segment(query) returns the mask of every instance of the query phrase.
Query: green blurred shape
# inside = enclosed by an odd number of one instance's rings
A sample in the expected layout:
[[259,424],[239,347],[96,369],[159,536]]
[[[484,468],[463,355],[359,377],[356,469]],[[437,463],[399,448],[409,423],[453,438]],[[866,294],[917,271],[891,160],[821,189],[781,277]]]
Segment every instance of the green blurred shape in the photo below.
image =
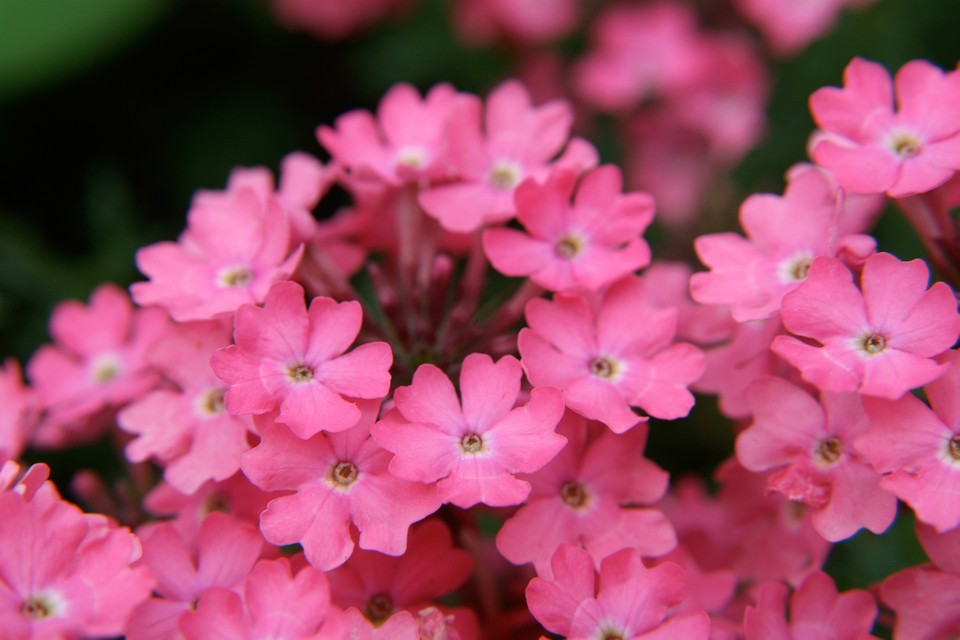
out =
[[86,67],[133,39],[162,16],[173,5],[173,0],[0,0],[0,102],[61,79]]

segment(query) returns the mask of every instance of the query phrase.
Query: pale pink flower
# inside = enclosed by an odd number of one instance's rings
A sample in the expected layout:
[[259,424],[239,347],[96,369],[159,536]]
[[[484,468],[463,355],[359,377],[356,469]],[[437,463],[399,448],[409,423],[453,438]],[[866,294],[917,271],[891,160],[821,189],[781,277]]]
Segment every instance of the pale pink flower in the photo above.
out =
[[811,141],[811,154],[815,161],[833,171],[842,187],[858,193],[887,193],[890,197],[899,198],[928,191],[946,182],[960,167],[960,73],[955,71],[946,73],[925,60],[910,61],[900,69],[892,83],[888,72],[881,65],[856,57],[844,70],[844,88],[827,87],[819,89],[810,98],[811,110],[820,130]]
[[455,116],[448,120],[444,135],[449,142],[450,161],[459,179],[449,183],[432,186],[420,192],[418,198],[419,205],[446,230],[460,233],[471,232],[486,224],[508,220],[515,215],[514,194],[516,187],[528,177],[543,180],[552,167],[563,167],[579,172],[597,165],[597,151],[582,139],[568,139],[574,115],[568,102],[556,100],[534,108],[528,90],[516,80],[502,83],[490,93],[482,113],[479,99],[464,100],[458,104]]
[[534,386],[550,386],[562,389],[566,406],[588,418],[603,422],[616,433],[622,433],[645,418],[631,410],[636,407],[657,418],[674,419],[687,415],[695,400],[687,387],[703,373],[703,353],[693,345],[674,342],[677,310],[654,307],[647,299],[644,281],[638,277],[627,277],[589,300],[583,296],[558,294],[551,300],[533,299],[526,306],[527,327],[520,331],[518,342],[524,368]]
[[260,444],[243,455],[241,465],[244,472],[256,485],[267,491],[289,491],[294,493],[273,499],[260,517],[260,528],[267,540],[278,545],[301,543],[308,562],[325,571],[341,565],[349,558],[355,546],[349,531],[352,523],[359,531],[359,547],[398,556],[406,551],[408,526],[434,512],[441,505],[435,486],[399,479],[387,471],[392,456],[370,437],[369,430],[379,411],[379,401],[357,401],[362,418],[354,428],[328,435],[321,433],[303,441],[281,424],[274,423],[269,416],[257,420],[257,428],[262,437]]
[[275,186],[272,172],[266,167],[238,168],[232,169],[225,191],[201,190],[194,194],[191,207],[233,209],[237,192],[247,189],[257,194],[262,207],[268,207],[270,201],[274,200],[281,205],[287,215],[290,225],[290,250],[295,249],[299,244],[309,242],[318,224],[311,212],[332,185],[337,175],[336,167],[325,167],[314,156],[301,152],[292,152],[284,157],[281,163],[279,185]]
[[330,606],[329,586],[323,572],[308,565],[300,566],[299,570],[292,570],[290,558],[283,557],[273,560],[260,560],[248,575],[240,593],[222,588],[211,588],[204,592],[195,611],[189,611],[180,618],[179,628],[186,640],[272,640],[278,638],[289,640],[321,640],[332,637],[322,629]]
[[74,300],[62,302],[54,310],[49,324],[54,343],[39,348],[27,364],[27,371],[39,408],[43,412],[40,423],[32,437],[32,443],[45,447],[59,446],[96,437],[107,424],[100,413],[114,410],[143,395],[159,382],[159,374],[144,357],[159,338],[166,334],[169,321],[165,312],[156,308],[136,309],[125,292],[114,285],[104,283],[91,294],[89,306]]
[[519,473],[532,473],[551,461],[563,447],[567,439],[554,432],[563,412],[563,404],[558,390],[546,387],[532,389],[528,403],[517,406],[522,374],[520,363],[510,355],[495,362],[487,354],[470,354],[464,359],[460,374],[460,398],[448,377],[436,366],[425,364],[417,368],[411,385],[399,388],[393,393],[396,410],[374,426],[373,435],[379,444],[396,454],[390,465],[390,472],[405,480],[437,484],[441,500],[465,508],[481,503],[493,506],[507,506],[522,503],[530,493],[530,483],[515,477]]
[[671,610],[682,602],[687,594],[683,570],[677,564],[667,563],[647,569],[634,549],[624,549],[604,559],[597,579],[593,560],[587,552],[570,545],[562,545],[552,559],[553,579],[533,578],[526,589],[528,607],[535,618],[548,630],[574,640],[585,640],[597,638],[619,638],[626,640],[681,638],[688,640],[709,638],[710,622],[705,611],[670,616]]
[[410,84],[396,84],[380,100],[376,116],[364,110],[354,110],[338,117],[334,127],[320,126],[317,131],[318,140],[331,154],[335,162],[347,172],[348,182],[355,187],[366,184],[368,188],[378,189],[384,186],[395,187],[427,180],[450,178],[446,122],[455,115],[454,106],[465,97],[448,84],[435,85],[423,98]]
[[548,579],[552,576],[550,562],[555,551],[563,544],[577,545],[589,552],[598,566],[604,557],[622,548],[633,548],[643,557],[658,556],[670,551],[676,544],[675,532],[662,512],[650,506],[660,499],[667,489],[668,474],[642,456],[647,434],[646,425],[639,425],[622,436],[617,436],[601,425],[589,431],[584,419],[569,411],[557,431],[568,438],[568,444],[552,462],[528,478],[533,488],[525,504],[503,524],[497,535],[497,549],[514,564],[533,563],[538,575]]
[[131,293],[138,304],[164,306],[177,321],[202,320],[233,312],[244,303],[263,303],[272,284],[290,277],[301,260],[302,248],[290,249],[291,230],[290,219],[279,202],[272,197],[265,200],[253,189],[244,187],[222,194],[226,201],[201,197],[188,212],[188,226],[177,242],[162,242],[140,249],[137,254],[137,266],[150,280],[131,285]]
[[788,173],[788,184],[783,195],[755,194],[746,199],[740,209],[740,222],[747,238],[734,233],[711,234],[697,237],[695,247],[699,258],[711,271],[692,275],[690,287],[693,298],[702,304],[731,306],[732,315],[739,323],[765,318],[779,311],[783,297],[804,282],[811,262],[817,257],[853,254],[860,263],[875,251],[875,240],[867,235],[839,235],[839,222],[843,211],[842,200],[827,172],[814,170]]
[[864,265],[858,289],[850,271],[839,261],[824,257],[813,260],[804,283],[783,298],[782,323],[792,333],[808,340],[782,335],[773,339],[772,350],[799,369],[804,379],[824,391],[850,392],[895,399],[911,389],[927,384],[941,375],[945,367],[932,359],[956,343],[960,324],[955,295],[948,285],[938,281],[928,289],[929,271],[921,260],[902,262],[890,254],[878,253],[868,259]]
[[253,429],[248,417],[234,416],[227,412],[224,405],[225,384],[215,376],[209,365],[210,356],[218,349],[230,344],[230,323],[225,320],[181,324],[172,329],[169,335],[159,341],[149,355],[147,359],[177,387],[165,387],[154,391],[126,407],[117,415],[118,427],[137,436],[126,445],[125,452],[129,460],[139,463],[153,456],[164,465],[166,481],[184,493],[193,493],[206,479],[225,480],[238,471],[240,454],[249,448],[247,433]]
[[919,520],[934,526],[942,532],[960,526],[960,401],[960,353],[951,350],[942,355],[939,361],[950,365],[945,374],[923,388],[931,407],[909,393],[896,400],[865,398],[864,404],[871,423],[870,429],[857,439],[856,446],[883,476],[882,486],[912,507]]
[[839,594],[831,577],[821,571],[810,574],[790,597],[790,622],[786,620],[787,587],[780,583],[770,583],[760,586],[756,605],[748,607],[744,615],[744,631],[746,640],[795,640],[821,638],[835,640],[877,640],[870,633],[877,615],[876,602],[869,592],[861,590],[851,590]]
[[583,175],[574,194],[575,174],[557,171],[542,185],[532,180],[525,181],[516,191],[517,220],[523,225],[525,232],[505,227],[488,229],[483,234],[484,249],[494,268],[509,276],[528,276],[536,284],[549,290],[571,292],[601,288],[649,264],[651,251],[641,235],[654,218],[654,201],[648,194],[636,192],[621,195],[622,181],[620,172],[615,166],[607,165]]
[[768,490],[781,493],[787,498],[807,505],[813,509],[813,523],[818,532],[832,543],[847,538],[863,527],[880,534],[891,524],[896,514],[896,498],[880,487],[880,476],[854,446],[854,440],[867,429],[868,423],[857,395],[823,393],[819,402],[800,388],[779,378],[764,378],[754,383],[747,392],[747,400],[753,414],[753,421],[736,439],[737,458],[750,471],[776,471],[768,480]]
[[227,410],[235,414],[262,414],[279,408],[278,421],[289,426],[298,437],[307,438],[321,431],[340,431],[356,425],[361,415],[353,399],[378,399],[389,391],[392,353],[386,342],[367,343],[347,351],[358,335],[362,321],[362,309],[357,301],[338,302],[326,297],[313,298],[307,310],[302,286],[288,281],[275,284],[271,289],[263,308],[245,304],[236,314],[234,335],[236,344],[217,351],[211,361],[212,370],[230,386],[224,398]]

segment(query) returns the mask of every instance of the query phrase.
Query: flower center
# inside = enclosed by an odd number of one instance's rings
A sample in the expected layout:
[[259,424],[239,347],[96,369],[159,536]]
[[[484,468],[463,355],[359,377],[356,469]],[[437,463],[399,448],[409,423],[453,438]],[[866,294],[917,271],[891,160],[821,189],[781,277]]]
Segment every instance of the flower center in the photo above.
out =
[[58,602],[59,598],[54,594],[47,593],[34,595],[26,599],[23,604],[21,610],[22,614],[27,618],[33,620],[40,620],[56,616],[63,612],[62,601]]
[[912,134],[902,132],[894,135],[889,142],[889,148],[898,156],[902,158],[908,158],[917,155],[920,151],[922,144],[920,140]]
[[604,379],[611,380],[616,378],[620,371],[619,363],[614,359],[604,356],[600,356],[595,358],[590,362],[589,367],[590,372],[595,376]]
[[466,453],[474,454],[480,452],[483,447],[483,441],[480,435],[475,433],[471,433],[464,436],[461,441],[461,448]]
[[843,454],[843,447],[842,442],[839,438],[832,436],[820,442],[815,451],[816,457],[822,462],[828,464],[834,464]]
[[229,499],[226,495],[219,493],[214,493],[206,498],[201,508],[201,513],[204,515],[215,512],[220,513],[230,513],[230,503]]
[[405,147],[397,153],[396,160],[397,164],[403,165],[415,169],[421,168],[425,164],[426,156],[424,150],[418,147]]
[[571,234],[564,237],[557,242],[554,247],[555,253],[560,258],[569,260],[577,256],[583,247],[583,243],[580,238]]
[[225,410],[224,398],[226,389],[219,387],[210,389],[199,396],[197,400],[197,407],[201,415],[206,416],[214,416],[223,413]]
[[562,501],[567,505],[574,509],[582,508],[587,503],[588,495],[582,484],[576,481],[571,481],[564,484],[561,488],[560,493]]
[[121,372],[120,364],[117,358],[112,355],[104,355],[97,358],[94,362],[91,372],[91,377],[96,384],[103,385],[117,378]]
[[334,482],[341,487],[347,487],[354,483],[358,477],[358,469],[352,462],[346,461],[339,461],[333,468],[331,475]]
[[504,190],[509,190],[514,188],[519,181],[521,174],[520,168],[517,164],[507,160],[498,160],[494,165],[488,176],[488,180],[491,186],[497,189]]
[[955,434],[949,442],[949,452],[952,458],[956,461],[960,461],[960,434]]
[[365,617],[377,626],[385,621],[394,612],[394,604],[390,596],[384,593],[373,595],[368,601],[365,608]]
[[812,257],[807,251],[793,256],[784,261],[780,265],[780,271],[781,279],[787,283],[801,281],[806,279],[812,261]]
[[307,365],[298,363],[298,364],[289,365],[286,370],[286,375],[290,381],[296,384],[301,384],[306,383],[312,380],[314,376],[314,371]]
[[227,267],[218,272],[217,283],[220,287],[227,288],[237,288],[249,285],[253,280],[253,274],[249,267],[241,265]]
[[599,640],[623,640],[623,636],[619,631],[613,630],[604,630]]
[[886,349],[886,338],[881,334],[873,334],[864,338],[862,346],[863,350],[872,355],[878,354]]

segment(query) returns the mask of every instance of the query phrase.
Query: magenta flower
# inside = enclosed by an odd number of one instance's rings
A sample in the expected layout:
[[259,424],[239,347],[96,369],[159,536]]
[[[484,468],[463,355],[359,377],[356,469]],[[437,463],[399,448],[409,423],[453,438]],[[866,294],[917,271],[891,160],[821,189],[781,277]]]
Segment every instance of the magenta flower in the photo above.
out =
[[809,340],[783,335],[774,338],[771,350],[799,369],[804,379],[824,391],[853,392],[894,399],[937,378],[945,370],[933,358],[952,346],[957,340],[960,323],[955,296],[949,286],[939,281],[927,290],[929,273],[923,261],[901,262],[890,254],[878,253],[865,262],[858,289],[849,270],[837,260],[821,257],[812,263],[806,281],[783,299],[782,322],[791,333]]
[[[844,70],[844,88],[829,87],[818,89],[810,98],[811,111],[822,132],[811,141],[811,153],[816,162],[833,171],[842,187],[857,193],[887,193],[890,197],[899,198],[928,191],[946,182],[960,167],[960,72],[945,73],[927,61],[913,60],[898,70],[893,86],[889,74],[881,65],[856,57]],[[897,105],[894,109],[894,91]]]
[[865,590],[852,590],[839,594],[831,577],[820,571],[810,574],[790,597],[790,622],[786,621],[787,586],[779,583],[762,585],[758,591],[757,602],[754,606],[748,607],[744,615],[744,631],[746,640],[798,640],[802,638],[841,640],[877,640],[870,633],[877,615],[877,608],[874,598]]
[[924,388],[930,407],[909,393],[896,400],[865,398],[864,404],[872,426],[857,440],[856,445],[883,476],[881,485],[912,507],[918,519],[944,532],[960,525],[960,352],[948,351],[939,359],[950,366],[945,374]]
[[370,437],[369,430],[379,411],[379,401],[357,401],[362,417],[356,427],[329,435],[320,433],[304,441],[269,418],[258,419],[257,427],[262,437],[261,444],[242,455],[241,467],[251,481],[265,491],[291,491],[295,493],[273,499],[260,517],[260,528],[267,540],[278,545],[301,543],[308,562],[325,571],[341,565],[350,557],[354,547],[350,532],[351,523],[360,531],[359,547],[398,556],[406,551],[408,526],[434,512],[441,505],[435,486],[399,479],[386,470],[392,456]]
[[856,394],[822,394],[820,402],[798,387],[782,379],[769,377],[758,380],[747,391],[747,400],[754,417],[753,422],[738,436],[736,444],[737,458],[750,471],[776,471],[768,480],[768,491],[780,492],[788,499],[808,505],[813,511],[813,523],[818,532],[832,543],[847,538],[863,527],[880,534],[891,524],[896,514],[896,498],[880,487],[880,476],[854,446],[854,440],[868,428],[868,422]]
[[[421,611],[434,605],[433,601],[455,590],[467,580],[473,568],[473,562],[466,551],[454,547],[450,532],[440,520],[431,519],[411,529],[406,552],[398,558],[371,551],[357,550],[345,564],[328,573],[333,603],[344,609],[352,607],[363,613],[366,620],[375,626],[381,626],[390,618],[403,611],[415,616]],[[476,634],[476,621],[470,616],[456,616],[474,624],[473,635]]]
[[319,640],[334,637],[324,632],[324,623],[330,608],[329,586],[323,572],[304,564],[296,571],[292,570],[290,558],[282,557],[274,560],[261,560],[254,567],[245,580],[241,593],[222,588],[211,588],[204,593],[196,610],[187,612],[180,620],[179,628],[185,640],[267,640],[281,638],[288,640]]
[[531,580],[526,590],[527,603],[532,614],[549,631],[577,640],[600,638],[619,638],[626,640],[681,638],[688,640],[704,640],[710,636],[710,621],[705,611],[669,616],[670,610],[683,602],[686,595],[686,585],[683,571],[677,564],[667,563],[647,569],[634,549],[624,549],[604,559],[597,579],[593,560],[587,552],[570,545],[563,545],[552,559],[553,580],[537,577]]
[[641,424],[620,437],[598,424],[590,431],[584,419],[569,411],[558,430],[568,438],[568,444],[553,461],[528,478],[533,488],[525,504],[503,524],[496,538],[497,549],[514,564],[533,563],[538,575],[550,578],[553,553],[564,543],[580,546],[590,553],[598,565],[604,557],[622,548],[633,548],[643,557],[664,555],[676,546],[676,537],[671,524],[660,510],[648,507],[661,498],[667,489],[668,474],[642,456],[648,430]]
[[33,394],[24,384],[19,363],[11,358],[0,364],[0,463],[19,458],[25,448],[29,432],[36,419]]
[[704,355],[699,349],[687,343],[673,343],[677,320],[677,311],[652,307],[647,298],[644,283],[639,277],[628,277],[616,283],[592,302],[583,296],[557,294],[552,301],[533,299],[527,304],[526,315],[529,327],[520,331],[518,345],[525,371],[534,386],[550,386],[562,389],[566,406],[588,418],[603,422],[616,433],[622,433],[644,418],[632,411],[635,406],[657,418],[674,419],[687,415],[695,400],[687,387],[704,372]]
[[195,537],[181,533],[174,524],[167,522],[149,523],[137,531],[143,545],[143,562],[157,579],[154,595],[135,609],[126,625],[127,640],[141,640],[177,637],[177,622],[183,613],[194,608],[204,591],[211,588],[222,588],[239,591],[255,563],[259,558],[265,543],[259,531],[251,525],[237,521],[222,513],[211,513],[203,522]]
[[559,391],[548,387],[534,388],[526,405],[517,406],[522,374],[519,361],[507,355],[496,362],[487,354],[470,354],[464,359],[460,375],[460,399],[449,378],[434,365],[421,365],[416,371],[411,385],[397,389],[393,395],[397,411],[388,415],[373,427],[373,436],[379,444],[397,455],[390,463],[390,472],[400,478],[423,483],[437,483],[441,500],[465,508],[481,503],[493,506],[515,505],[525,501],[531,484],[516,477],[516,473],[532,473],[551,461],[567,442],[554,431],[564,411]]
[[575,174],[557,171],[542,185],[529,179],[518,188],[515,195],[518,221],[525,227],[525,232],[505,227],[488,229],[483,234],[483,248],[495,269],[509,276],[529,276],[534,283],[549,290],[571,292],[600,288],[647,265],[650,260],[650,249],[641,235],[653,219],[654,203],[648,194],[638,192],[622,194],[622,176],[616,167],[607,165],[585,175],[577,188],[573,203],[569,202],[575,183]]
[[326,297],[313,298],[307,310],[302,287],[292,282],[280,282],[272,287],[263,308],[248,304],[238,310],[235,321],[235,344],[215,352],[210,364],[218,377],[230,385],[224,399],[227,409],[234,414],[263,414],[278,408],[277,421],[287,425],[300,438],[308,438],[323,430],[334,432],[350,428],[360,420],[360,412],[352,398],[378,399],[389,391],[392,353],[386,342],[368,343],[346,352],[360,331],[362,319],[361,305],[355,301],[338,302]]

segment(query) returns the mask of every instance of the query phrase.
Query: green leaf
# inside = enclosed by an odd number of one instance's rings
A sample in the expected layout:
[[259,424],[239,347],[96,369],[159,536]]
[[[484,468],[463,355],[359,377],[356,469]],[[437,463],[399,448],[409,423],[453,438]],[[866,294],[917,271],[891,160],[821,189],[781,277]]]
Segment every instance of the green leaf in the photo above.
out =
[[0,0],[0,100],[4,100],[77,72],[133,39],[163,15],[172,4],[172,0]]

